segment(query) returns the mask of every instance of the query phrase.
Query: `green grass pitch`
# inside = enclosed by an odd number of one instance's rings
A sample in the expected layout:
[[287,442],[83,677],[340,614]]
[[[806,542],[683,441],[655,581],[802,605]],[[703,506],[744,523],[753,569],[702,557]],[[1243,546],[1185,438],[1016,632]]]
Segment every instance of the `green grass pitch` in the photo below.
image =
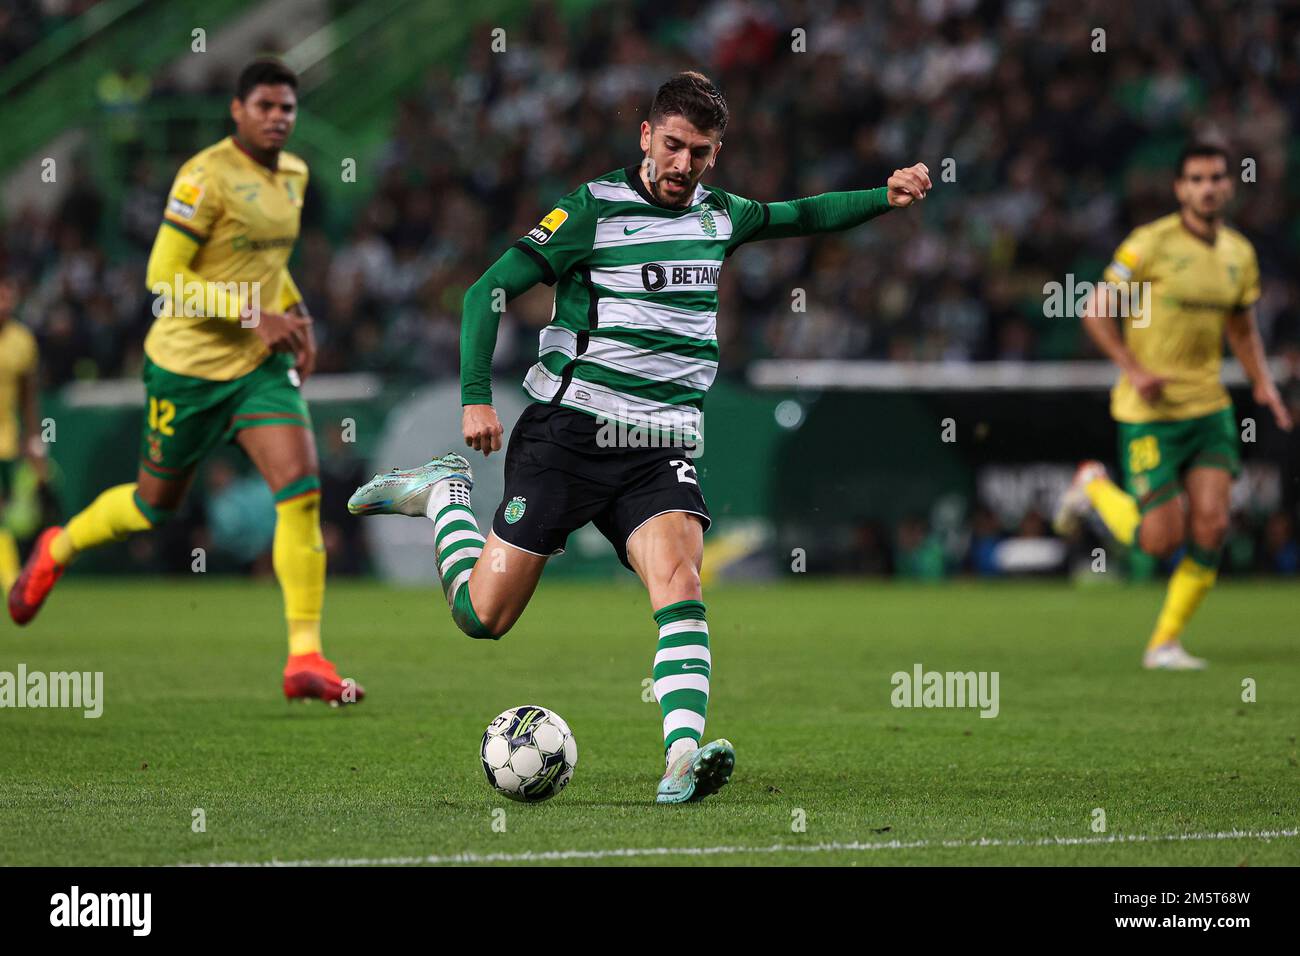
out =
[[[501,642],[475,642],[455,631],[439,592],[333,582],[326,597],[326,652],[369,690],[368,700],[351,710],[284,702],[278,687],[284,652],[278,591],[270,581],[81,581],[74,576],[61,584],[39,621],[26,630],[0,626],[0,669],[104,671],[104,714],[95,721],[68,710],[0,710],[0,864],[148,864],[352,860],[551,861],[648,864],[1223,864],[1300,864],[1299,658],[1295,585],[1227,583],[1213,591],[1191,628],[1189,647],[1212,661],[1205,673],[1146,673],[1137,662],[1163,592],[1159,587],[1077,588],[1063,584],[959,584],[942,587],[813,582],[712,588],[706,593],[715,663],[708,733],[735,741],[738,758],[732,784],[702,804],[663,808],[651,802],[662,767],[658,705],[643,700],[656,631],[638,587],[545,582],[519,626]],[[524,702],[552,707],[573,727],[581,756],[571,787],[551,802],[528,807],[503,800],[487,787],[477,758],[481,731],[498,711]],[[920,662],[927,670],[1000,672],[1000,714],[983,720],[975,710],[893,708],[890,677]],[[1255,680],[1257,701],[1242,702],[1243,679]],[[1095,807],[1105,811],[1105,833],[1092,830]],[[195,808],[203,809],[206,832],[194,832]],[[1233,830],[1272,834],[1218,839]]]

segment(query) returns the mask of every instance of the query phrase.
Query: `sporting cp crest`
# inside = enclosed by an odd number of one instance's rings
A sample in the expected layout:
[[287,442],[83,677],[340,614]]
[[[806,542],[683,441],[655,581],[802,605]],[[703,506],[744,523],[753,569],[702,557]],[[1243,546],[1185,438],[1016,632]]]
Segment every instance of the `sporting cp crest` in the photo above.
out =
[[703,232],[711,238],[716,237],[717,233],[716,223],[710,211],[706,210],[701,214],[700,223]]
[[520,496],[516,496],[505,506],[504,513],[505,521],[510,524],[516,523],[524,516],[526,508],[526,498]]

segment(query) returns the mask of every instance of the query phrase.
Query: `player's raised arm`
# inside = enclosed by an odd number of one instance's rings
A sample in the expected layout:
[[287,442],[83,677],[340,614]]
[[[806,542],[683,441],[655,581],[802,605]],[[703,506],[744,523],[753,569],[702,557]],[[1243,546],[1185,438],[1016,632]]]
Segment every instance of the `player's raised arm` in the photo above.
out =
[[511,247],[466,292],[463,303],[460,344],[461,387],[463,410],[463,433],[467,446],[487,454],[501,449],[503,429],[492,405],[491,365],[496,343],[501,313],[508,302],[545,279],[543,270],[536,260],[517,247]]
[[895,207],[901,208],[923,200],[932,186],[927,167],[922,162],[905,169],[896,170],[883,187],[865,190],[830,192],[795,200],[752,205],[757,208],[762,218],[751,231],[745,229],[742,220],[737,231],[739,242],[803,236],[848,229],[867,222]]
[[905,208],[913,203],[924,200],[932,186],[928,168],[924,163],[919,163],[907,168],[896,170],[887,181],[886,189],[888,202],[891,207]]

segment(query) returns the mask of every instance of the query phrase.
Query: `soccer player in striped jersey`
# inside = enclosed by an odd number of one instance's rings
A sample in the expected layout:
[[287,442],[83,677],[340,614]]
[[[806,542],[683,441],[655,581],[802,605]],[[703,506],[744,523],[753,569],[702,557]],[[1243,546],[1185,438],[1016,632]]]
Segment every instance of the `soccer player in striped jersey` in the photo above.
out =
[[277,518],[271,554],[283,595],[289,648],[282,689],[289,699],[321,699],[337,705],[361,701],[365,691],[341,679],[332,663],[322,655],[320,628],[327,562],[319,524],[320,480],[310,414],[299,387],[316,363],[310,317],[286,266],[297,238],[308,173],[306,163],[283,148],[295,124],[297,77],[276,61],[257,61],[242,70],[230,109],[236,132],[191,158],[178,171],[148,264],[146,282],[156,296],[156,318],[144,342],[146,404],[137,481],[109,488],[63,526],[44,530],[9,598],[9,613],[18,624],[30,623],[76,554],[155,528],[170,517],[188,490],[198,463],[221,442],[234,442],[248,455],[273,492]]
[[661,705],[667,769],[658,787],[657,802],[680,803],[702,799],[727,782],[736,759],[731,743],[720,739],[701,747],[711,678],[709,633],[699,574],[709,515],[691,456],[700,447],[703,401],[718,369],[716,316],[719,273],[725,258],[745,242],[847,229],[924,198],[932,184],[924,164],[895,172],[884,187],[771,203],[750,201],[699,181],[716,163],[729,116],[725,100],[707,77],[690,71],[673,77],[658,90],[640,132],[641,163],[600,176],[568,194],[469,289],[464,300],[461,340],[463,431],[466,444],[486,455],[500,449],[503,430],[492,405],[490,373],[501,304],[542,282],[556,287],[553,319],[540,335],[539,358],[523,385],[532,400],[512,431],[505,464],[506,489],[485,542],[469,505],[472,477],[467,460],[451,453],[414,469],[377,476],[353,495],[348,507],[356,514],[395,513],[426,516],[433,521],[440,579],[456,625],[473,637],[495,639],[506,633],[524,611],[550,555],[561,553],[570,533],[592,521],[646,586],[659,636],[653,667],[655,696]]
[[[1127,491],[1110,480],[1101,461],[1082,462],[1053,522],[1059,533],[1069,534],[1083,515],[1093,510],[1118,541],[1164,560],[1184,549],[1142,660],[1147,669],[1197,670],[1206,662],[1187,653],[1180,640],[1186,625],[1215,582],[1220,553],[1228,527],[1231,482],[1240,469],[1237,422],[1220,374],[1224,336],[1253,384],[1253,400],[1270,411],[1278,427],[1289,432],[1294,423],[1272,379],[1255,320],[1255,303],[1261,295],[1259,269],[1251,241],[1223,222],[1224,209],[1233,192],[1227,153],[1215,144],[1191,144],[1180,155],[1174,187],[1180,210],[1135,229],[1118,248],[1082,318],[1088,334],[1122,372],[1112,392],[1111,413],[1118,426],[1120,461]],[[1150,283],[1141,315],[1116,316],[1104,283]]]

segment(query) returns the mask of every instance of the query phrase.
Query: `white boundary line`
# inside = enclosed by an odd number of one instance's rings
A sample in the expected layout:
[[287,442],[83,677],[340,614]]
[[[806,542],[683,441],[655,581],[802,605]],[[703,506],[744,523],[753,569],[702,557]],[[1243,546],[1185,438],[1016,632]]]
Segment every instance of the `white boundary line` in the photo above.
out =
[[[747,369],[748,382],[759,389],[810,389],[840,391],[873,391],[914,390],[927,391],[972,390],[1059,391],[1065,389],[1098,390],[1112,387],[1118,376],[1117,370],[1104,360],[1062,361],[999,361],[977,362],[856,360],[818,359],[811,360],[761,359],[750,363]],[[1224,384],[1239,387],[1249,381],[1237,360],[1225,360],[1222,367]],[[1284,359],[1274,358],[1268,363],[1275,377],[1285,377]]]
[[976,840],[933,840],[799,844],[774,844],[767,846],[668,847],[589,850],[537,851],[514,853],[483,853],[468,851],[454,854],[376,858],[335,858],[315,860],[178,864],[184,866],[249,867],[375,866],[393,866],[548,862],[682,856],[697,857],[750,854],[845,852],[866,852],[886,850],[938,848],[1078,846],[1142,843],[1194,842],[1248,839],[1292,839],[1300,836],[1300,829],[1261,831],[1234,831],[1164,835],[1117,835],[1090,837],[1050,837],[1034,839],[981,838]]

